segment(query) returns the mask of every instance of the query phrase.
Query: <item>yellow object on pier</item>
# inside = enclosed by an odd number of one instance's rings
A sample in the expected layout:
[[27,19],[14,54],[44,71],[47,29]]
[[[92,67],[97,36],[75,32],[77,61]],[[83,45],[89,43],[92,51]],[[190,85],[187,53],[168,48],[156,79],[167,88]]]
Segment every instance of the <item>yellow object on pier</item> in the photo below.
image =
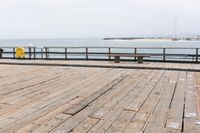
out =
[[16,49],[16,57],[19,58],[25,58],[25,51],[23,47],[19,47],[17,48]]

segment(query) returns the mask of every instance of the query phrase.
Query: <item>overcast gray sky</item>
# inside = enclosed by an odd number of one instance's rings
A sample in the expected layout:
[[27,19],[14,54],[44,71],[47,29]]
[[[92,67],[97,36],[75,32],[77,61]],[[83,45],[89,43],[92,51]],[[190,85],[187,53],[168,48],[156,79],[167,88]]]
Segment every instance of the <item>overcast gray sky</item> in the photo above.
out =
[[176,17],[177,19],[177,29],[178,35],[188,35],[200,33],[200,0],[0,0],[0,38],[60,38],[83,37],[121,37],[144,36],[166,35],[170,35],[174,34],[174,25]]

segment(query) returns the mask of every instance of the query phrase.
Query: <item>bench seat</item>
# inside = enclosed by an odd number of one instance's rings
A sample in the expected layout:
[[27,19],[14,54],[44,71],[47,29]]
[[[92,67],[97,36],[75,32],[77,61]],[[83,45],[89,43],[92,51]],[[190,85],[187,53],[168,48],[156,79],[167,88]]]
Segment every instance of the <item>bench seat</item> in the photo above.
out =
[[139,63],[143,63],[143,58],[145,57],[149,57],[152,55],[142,54],[110,54],[107,56],[112,57],[114,57],[115,63],[119,63],[120,61],[120,57],[136,57],[137,58],[137,62]]

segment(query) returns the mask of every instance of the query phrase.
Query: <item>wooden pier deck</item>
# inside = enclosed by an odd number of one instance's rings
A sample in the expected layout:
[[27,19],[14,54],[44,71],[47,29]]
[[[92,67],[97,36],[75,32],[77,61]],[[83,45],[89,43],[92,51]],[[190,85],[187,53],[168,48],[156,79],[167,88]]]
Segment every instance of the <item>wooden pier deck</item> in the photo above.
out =
[[[82,133],[87,132],[92,133],[100,133],[104,132],[109,133],[123,132],[128,133],[182,133],[200,133],[199,107],[200,85],[200,72],[196,71],[173,70],[133,69],[111,68],[78,67],[54,66],[41,66],[0,64],[0,133],[9,133],[13,132],[20,133],[26,133],[30,132],[39,133],[44,133],[48,132],[55,133]],[[188,68],[189,64],[164,64],[160,63],[161,66]],[[191,68],[198,69],[198,65],[195,65]],[[140,67],[148,64],[143,63]],[[43,61],[34,61],[38,63]]]

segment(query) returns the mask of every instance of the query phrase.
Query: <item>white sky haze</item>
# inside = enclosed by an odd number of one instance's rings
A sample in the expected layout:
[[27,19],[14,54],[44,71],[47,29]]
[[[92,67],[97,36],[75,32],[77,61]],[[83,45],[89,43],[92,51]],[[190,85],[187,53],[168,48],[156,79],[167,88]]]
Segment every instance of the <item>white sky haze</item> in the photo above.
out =
[[200,0],[0,0],[0,38],[58,38],[85,37],[89,38],[96,37],[124,37],[147,36],[165,36],[174,34],[175,19],[177,18],[177,34],[181,36],[186,35],[200,34]]

